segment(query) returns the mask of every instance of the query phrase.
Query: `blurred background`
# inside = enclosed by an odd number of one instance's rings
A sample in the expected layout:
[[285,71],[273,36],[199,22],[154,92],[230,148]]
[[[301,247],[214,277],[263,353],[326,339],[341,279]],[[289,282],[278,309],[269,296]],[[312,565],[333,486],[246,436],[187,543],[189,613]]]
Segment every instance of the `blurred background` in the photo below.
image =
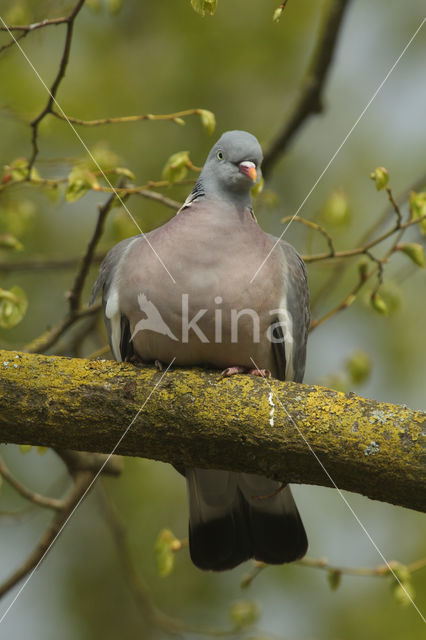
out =
[[[78,129],[86,145],[100,155],[109,154],[134,173],[137,186],[160,178],[166,161],[175,152],[188,150],[193,164],[201,166],[211,145],[223,131],[236,128],[250,130],[266,149],[279,131],[298,93],[316,38],[323,3],[312,0],[289,0],[278,25],[271,20],[279,1],[220,0],[215,17],[197,15],[188,0],[155,2],[90,0],[76,20],[69,67],[56,97],[67,115],[87,119],[148,113],[160,114],[198,107],[214,111],[218,128],[210,137],[196,116],[187,117],[185,127],[168,121],[149,121]],[[268,568],[244,591],[239,585],[250,564],[223,575],[204,574],[193,567],[185,549],[177,553],[175,570],[167,577],[158,576],[154,546],[159,531],[167,526],[179,539],[187,536],[187,510],[184,480],[168,465],[140,459],[127,459],[121,479],[105,481],[128,530],[130,550],[159,608],[191,624],[203,624],[218,630],[229,627],[229,609],[237,599],[255,600],[261,615],[251,639],[274,635],[287,640],[417,639],[425,636],[423,622],[412,604],[400,604],[391,589],[391,579],[344,576],[338,590],[330,590],[325,571],[296,566]],[[393,193],[400,194],[425,175],[426,31],[423,27],[300,212],[300,216],[324,224],[339,249],[352,248],[388,207],[385,192],[377,192],[368,175],[380,164],[388,169]],[[283,217],[294,213],[425,16],[424,1],[375,3],[359,0],[349,5],[326,90],[324,114],[310,118],[273,170],[255,204],[258,221],[265,230],[280,235]],[[373,309],[368,296],[375,283],[368,284],[351,307],[315,329],[310,336],[305,381],[353,390],[365,396],[426,410],[425,272],[403,255],[395,255],[386,267],[381,292],[390,313],[383,315]],[[1,625],[0,637],[57,639],[163,638],[165,633],[147,627],[128,589],[114,543],[94,490],[74,516]],[[24,246],[21,252],[0,251],[0,263],[34,258],[81,257],[97,219],[97,207],[108,195],[90,192],[75,202],[66,202],[61,188],[55,196],[24,186],[0,197],[0,232],[12,232]],[[337,492],[319,487],[297,486],[293,488],[310,540],[309,556],[345,566],[378,566],[383,561]],[[0,165],[31,154],[29,121],[43,109],[48,94],[16,46],[0,54]],[[61,319],[68,309],[65,294],[72,284],[74,270],[1,270],[0,286],[7,289],[17,285],[25,289],[29,304],[24,320],[12,330],[0,329],[0,347],[19,349]],[[424,515],[347,493],[348,501],[386,559],[408,564],[426,555]],[[0,582],[29,554],[50,519],[50,514],[27,505],[3,484],[0,517],[1,537]],[[60,495],[68,485],[66,470],[54,454],[1,446],[7,465],[26,485],[45,494]],[[67,124],[48,116],[40,126],[38,172],[44,177],[67,177],[75,160],[86,157],[81,143]],[[320,318],[345,297],[358,280],[356,259],[335,285],[325,286],[334,266],[321,261],[308,266],[314,318]],[[51,85],[59,64],[65,30],[60,26],[37,30],[22,40],[22,47],[47,84]],[[54,0],[0,0],[0,15],[10,24],[25,24],[66,14],[74,3]],[[146,232],[172,217],[172,209],[135,196],[126,202],[142,229]],[[121,208],[111,211],[99,249],[104,250],[137,230]],[[295,222],[285,236],[303,254],[325,250],[324,241]],[[425,609],[426,571],[419,571],[411,578],[418,607]],[[78,354],[85,357],[104,344],[98,333],[82,345]],[[164,194],[182,202],[191,186],[164,188]],[[353,376],[354,353],[361,357],[363,375]],[[3,612],[18,592],[18,587],[1,602]],[[87,301],[97,272],[94,267],[84,296]],[[425,243],[416,228],[406,238]],[[56,345],[54,353],[67,353],[67,346]],[[2,33],[0,45],[9,39]]]

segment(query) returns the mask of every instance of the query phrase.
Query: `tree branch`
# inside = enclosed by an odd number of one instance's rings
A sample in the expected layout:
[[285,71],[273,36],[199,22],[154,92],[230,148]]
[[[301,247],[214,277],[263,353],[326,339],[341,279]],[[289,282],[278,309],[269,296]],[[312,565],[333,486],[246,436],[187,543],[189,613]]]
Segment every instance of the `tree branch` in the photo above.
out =
[[[0,260],[0,272],[5,272],[7,273],[25,271],[67,269],[73,269],[80,265],[81,261],[81,257],[62,258],[54,257],[33,256],[23,259],[25,260]],[[106,254],[104,252],[99,254],[95,254],[92,261],[93,264],[99,264],[104,258]]]
[[339,32],[349,0],[327,0],[322,18],[318,37],[303,83],[301,91],[291,110],[281,131],[266,151],[262,167],[262,172],[265,177],[267,176],[298,130],[311,115],[322,111],[322,95],[337,43]]
[[28,574],[36,569],[48,551],[59,535],[63,526],[71,516],[74,510],[89,490],[95,477],[95,473],[88,471],[81,471],[76,475],[74,483],[67,497],[64,499],[63,508],[57,512],[51,523],[43,534],[39,542],[33,551],[20,567],[4,582],[0,586],[0,598],[4,596],[7,592],[24,578]]
[[31,170],[34,164],[39,151],[38,144],[38,129],[40,122],[44,119],[47,114],[52,112],[53,105],[55,101],[57,92],[60,84],[65,75],[66,69],[68,64],[71,47],[74,23],[77,16],[84,4],[85,0],[77,0],[76,4],[66,19],[60,22],[66,23],[66,34],[64,46],[58,72],[52,85],[49,90],[49,97],[45,107],[35,119],[30,124],[32,128],[32,153],[28,165],[28,176],[31,177]]
[[219,373],[200,370],[173,370],[167,373],[161,385],[153,390],[161,375],[152,367],[135,368],[132,364],[41,356],[0,350],[0,441],[109,453],[113,450],[128,425],[133,424],[115,452],[127,455],[149,457],[182,466],[196,466],[257,473],[288,482],[333,486],[365,495],[372,498],[426,512],[425,451],[421,439],[426,423],[426,414],[400,406],[371,400],[321,387],[236,376],[227,380],[220,379]]
[[0,473],[3,477],[21,496],[39,506],[55,510],[60,510],[64,508],[64,503],[62,500],[44,496],[30,490],[19,482],[10,472],[6,466],[0,455]]

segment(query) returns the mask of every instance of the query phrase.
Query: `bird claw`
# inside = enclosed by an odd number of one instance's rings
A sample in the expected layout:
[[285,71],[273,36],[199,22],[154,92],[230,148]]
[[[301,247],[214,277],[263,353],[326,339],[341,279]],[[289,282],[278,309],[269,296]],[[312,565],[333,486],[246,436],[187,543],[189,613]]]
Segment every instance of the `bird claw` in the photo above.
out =
[[268,378],[271,377],[271,372],[266,369],[260,369],[241,366],[234,366],[226,368],[222,371],[220,377],[223,378],[230,377],[237,374],[246,374],[264,378]]
[[154,361],[154,365],[159,372],[163,371],[163,363],[157,359]]
[[249,375],[251,375],[264,378],[270,378],[271,376],[271,371],[267,369],[261,369],[253,368],[248,371]]

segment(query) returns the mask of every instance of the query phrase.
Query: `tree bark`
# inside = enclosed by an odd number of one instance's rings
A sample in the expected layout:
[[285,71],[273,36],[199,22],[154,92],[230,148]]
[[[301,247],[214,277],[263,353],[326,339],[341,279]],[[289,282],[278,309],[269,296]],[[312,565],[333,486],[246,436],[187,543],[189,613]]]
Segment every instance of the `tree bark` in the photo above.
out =
[[426,512],[426,487],[424,435],[426,428],[426,413],[413,411],[404,406],[375,401],[321,387],[243,376],[221,379],[218,373],[199,369],[173,369],[164,374],[151,367],[136,367],[131,364],[36,355],[13,351],[0,351],[0,441],[111,454],[130,423],[130,428],[114,453],[151,458],[182,466],[216,468],[256,473],[287,482],[332,486],[362,494],[372,498]]

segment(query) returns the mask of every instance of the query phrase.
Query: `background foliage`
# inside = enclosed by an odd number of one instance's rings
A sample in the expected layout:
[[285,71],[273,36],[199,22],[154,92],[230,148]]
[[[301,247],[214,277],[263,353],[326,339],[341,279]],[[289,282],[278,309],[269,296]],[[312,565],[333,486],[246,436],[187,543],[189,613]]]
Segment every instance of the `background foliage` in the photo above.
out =
[[[278,2],[220,1],[215,17],[200,17],[187,2],[89,2],[76,21],[69,66],[57,99],[67,115],[89,119],[149,113],[164,114],[199,107],[216,113],[217,129],[211,137],[197,115],[185,117],[185,127],[170,121],[145,121],[77,129],[103,166],[128,167],[138,185],[159,179],[169,156],[187,149],[192,162],[199,167],[217,134],[236,127],[254,132],[265,148],[275,136],[300,89],[300,83],[317,33],[321,4],[310,0],[289,1],[278,24],[271,21]],[[180,538],[186,535],[187,519],[184,481],[168,466],[143,460],[126,460],[122,478],[105,480],[127,527],[130,548],[158,606],[174,616],[219,629],[229,626],[228,613],[234,600],[255,599],[261,612],[260,632],[250,632],[253,639],[271,632],[290,639],[421,638],[423,623],[412,606],[400,607],[390,589],[390,580],[346,576],[336,591],[328,589],[324,572],[295,566],[266,569],[245,592],[239,587],[248,565],[225,575],[202,574],[192,566],[184,549],[177,554],[175,570],[166,578],[158,576],[154,547],[158,531],[167,526]],[[360,0],[349,7],[326,92],[324,115],[311,118],[270,174],[265,189],[256,202],[257,219],[266,231],[281,234],[283,217],[294,213],[424,16],[422,1],[375,3]],[[380,164],[388,169],[394,194],[402,192],[424,174],[424,140],[426,32],[423,28],[299,214],[325,225],[339,249],[352,248],[387,206],[386,193],[376,191],[368,175]],[[305,381],[355,389],[364,395],[425,409],[425,273],[401,253],[386,266],[381,293],[390,313],[384,316],[373,309],[368,295],[375,283],[367,286],[350,308],[311,332]],[[5,637],[56,638],[60,627],[62,638],[162,637],[162,631],[148,630],[128,591],[120,562],[95,491],[74,516],[57,543],[4,622]],[[81,257],[96,222],[97,206],[108,196],[90,191],[80,199],[65,198],[65,184],[57,189],[16,188],[0,198],[0,234],[9,233],[23,245],[22,250],[0,249],[0,287],[20,286],[28,298],[28,312],[14,329],[0,329],[1,347],[20,348],[64,316],[73,270],[5,270],[1,264],[36,257],[45,258]],[[382,560],[335,491],[305,485],[294,490],[310,539],[310,556],[326,556],[334,565],[375,566]],[[46,101],[46,92],[16,46],[0,54],[0,164],[7,165],[31,153],[29,120],[39,113]],[[348,494],[348,500],[387,559],[410,563],[425,553],[422,515]],[[49,519],[48,513],[26,508],[7,487],[2,488],[2,575],[7,575],[30,549]],[[40,155],[35,168],[45,178],[66,178],[76,164],[93,170],[80,143],[67,124],[50,116],[42,122],[39,135]],[[3,455],[22,481],[43,493],[59,494],[67,484],[65,470],[52,452],[23,454],[9,445]],[[357,281],[357,262],[336,282],[324,287],[333,265],[318,261],[308,267],[316,319],[344,298]],[[49,86],[57,71],[64,35],[63,26],[37,30],[22,41],[23,48]],[[0,15],[10,24],[24,24],[68,13],[74,2],[2,1]],[[126,202],[144,232],[164,222],[174,213],[161,204],[135,196]],[[120,207],[112,209],[99,249],[104,250],[137,229]],[[305,254],[324,250],[324,241],[301,225],[293,224],[285,236]],[[79,345],[62,344],[63,352],[86,356],[104,343],[99,329]],[[418,606],[425,602],[426,577],[421,571],[413,576]],[[186,184],[160,190],[164,195],[182,201],[190,187]],[[424,243],[417,229],[410,231],[409,240]]]

